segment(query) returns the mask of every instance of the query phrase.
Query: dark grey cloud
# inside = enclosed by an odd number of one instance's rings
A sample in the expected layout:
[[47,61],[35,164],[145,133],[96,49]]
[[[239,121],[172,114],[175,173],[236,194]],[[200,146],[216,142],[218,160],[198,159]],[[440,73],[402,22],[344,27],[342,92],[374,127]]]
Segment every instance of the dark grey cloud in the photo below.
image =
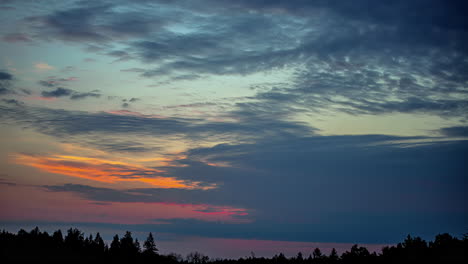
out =
[[194,108],[198,107],[213,106],[217,105],[217,103],[209,102],[205,102],[201,103],[197,103],[187,104],[174,105],[166,106],[165,108],[171,109],[172,108]]
[[[404,214],[406,219],[389,219],[382,215],[378,214],[361,214],[360,216],[350,213],[337,214],[331,215],[327,227],[316,223],[298,223],[292,224],[255,222],[239,224],[220,221],[214,222],[210,222],[193,219],[156,219],[156,221],[164,222],[164,224],[134,227],[138,230],[145,228],[161,232],[167,232],[184,235],[191,235],[205,237],[248,239],[292,241],[346,243],[396,243],[407,235],[400,230],[407,228],[408,223],[416,224],[427,219],[425,227],[417,226],[410,230],[412,235],[413,234],[426,238],[432,238],[436,233],[424,229],[437,229],[439,225],[447,226],[442,216],[429,213],[422,215],[411,213]],[[338,217],[347,220],[349,224],[343,226],[337,221]],[[382,237],[382,227],[385,227],[387,236]],[[459,219],[452,222],[457,225],[463,225]]]
[[15,99],[1,99],[1,101],[7,104],[15,105],[16,106],[20,106],[24,104],[24,103]]
[[252,118],[245,118],[240,122],[211,122],[200,119],[166,118],[155,118],[143,115],[133,115],[126,113],[108,113],[104,112],[96,113],[50,109],[45,108],[27,107],[18,108],[14,107],[3,107],[1,119],[12,120],[16,122],[28,124],[33,128],[41,132],[62,137],[85,135],[89,133],[107,135],[111,134],[156,135],[172,137],[184,137],[197,140],[223,138],[230,141],[245,140],[263,137],[282,137],[287,136],[296,137],[302,135],[310,135],[314,133],[314,129],[304,123],[298,122]]
[[[85,92],[78,92],[74,90],[62,87],[58,87],[54,90],[50,91],[42,91],[41,94],[44,97],[52,98],[53,97],[68,97],[72,100],[79,100],[84,99],[90,97],[98,98],[102,95],[96,90],[97,91]],[[51,87],[55,87],[57,83],[46,83],[42,85],[44,86]]]
[[468,137],[468,126],[455,126],[453,127],[447,127],[439,129],[439,133],[440,133],[445,136],[452,137]]
[[0,95],[14,94],[15,93],[12,89],[12,85],[13,75],[5,71],[0,71]]
[[124,72],[133,72],[140,73],[145,72],[145,69],[141,68],[130,68],[128,69],[123,69],[119,71]]
[[[177,34],[173,32],[163,32],[155,37],[132,43],[133,52],[144,62],[160,64],[142,75],[148,77],[173,75],[170,81],[177,80],[178,76],[238,74],[245,75],[274,69],[289,68],[297,69],[294,79],[280,90],[259,93],[255,98],[260,101],[253,107],[260,109],[274,107],[273,103],[281,103],[295,111],[317,111],[325,109],[355,114],[380,114],[392,112],[419,113],[449,117],[466,117],[468,99],[466,85],[468,81],[464,73],[468,69],[466,48],[468,37],[463,29],[466,23],[461,18],[466,5],[458,2],[452,3],[437,1],[419,2],[396,1],[391,4],[377,4],[364,0],[349,4],[336,1],[292,1],[288,3],[281,1],[225,2],[211,2],[210,7],[195,8],[201,12],[212,12],[216,15],[207,20],[200,19],[198,31],[186,34]],[[240,10],[227,18],[222,16],[224,9]],[[416,10],[426,14],[417,19],[411,14]],[[288,15],[280,18],[272,15],[281,10]],[[183,7],[192,6],[185,2],[178,2]],[[246,9],[257,12],[245,14]],[[437,17],[434,22],[428,17]],[[307,14],[316,16],[311,19]]]
[[41,94],[44,97],[59,97],[70,96],[74,92],[73,90],[61,87],[59,87],[52,91],[42,91]]
[[[146,188],[123,190],[117,190],[70,184],[42,187],[51,191],[75,193],[95,202],[160,202],[207,205],[207,211],[224,206],[247,209],[248,215],[241,218],[252,222],[241,224],[206,223],[195,220],[174,219],[169,221],[170,225],[156,227],[169,232],[177,232],[203,236],[305,241],[353,242],[351,241],[382,243],[392,242],[409,232],[429,236],[443,229],[460,234],[466,227],[467,212],[464,208],[466,183],[464,169],[464,157],[468,151],[467,141],[441,142],[432,142],[426,137],[426,144],[410,143],[414,140],[420,141],[425,138],[406,138],[376,135],[361,136],[336,136],[303,138],[292,140],[266,140],[254,144],[220,145],[210,148],[191,149],[187,153],[187,159],[178,161],[185,167],[165,167],[166,175],[188,180],[200,180],[208,183],[218,183],[218,188],[204,191],[198,190],[162,189]],[[226,167],[208,166],[205,162],[230,164]],[[419,224],[425,219],[431,219],[426,226]],[[211,230],[205,230],[211,224]]]
[[74,3],[70,3],[69,8],[56,10],[48,14],[35,16],[30,16],[26,18],[26,22],[32,24],[35,31],[43,38],[56,38],[67,41],[103,43],[126,38],[143,36],[163,26],[166,22],[158,17],[157,12],[153,12],[149,13],[135,10],[141,9],[141,6],[134,9],[131,8],[127,11],[118,8],[126,5],[132,5],[131,2],[124,3],[121,1],[100,1],[99,3],[87,1],[79,1]]
[[[295,70],[296,74],[280,91],[260,92],[255,99],[259,100],[255,108],[268,109],[273,102],[280,102],[293,111],[319,111],[324,109],[355,114],[382,114],[390,112],[419,113],[449,117],[466,117],[468,94],[467,88],[468,46],[467,22],[464,15],[468,5],[462,1],[418,0],[409,2],[400,0],[378,4],[371,0],[345,1],[256,1],[226,1],[200,0],[196,1],[122,1],[78,2],[50,13],[28,18],[42,25],[34,29],[38,35],[86,43],[89,51],[116,57],[118,61],[133,59],[146,63],[148,68],[134,68],[121,71],[137,72],[147,77],[162,79],[158,84],[163,85],[174,81],[191,80],[213,75],[247,75],[281,69]],[[109,44],[111,40],[120,40],[118,49]],[[271,98],[281,94],[282,98]]]
[[116,50],[118,51],[112,51],[108,53],[107,54],[107,55],[117,57],[122,57],[130,55],[126,52],[124,51],[120,51]]
[[351,3],[340,1],[328,1],[324,0],[312,1],[303,0],[289,1],[275,0],[271,1],[255,0],[251,1],[247,0],[235,1],[217,1],[211,0],[210,3],[219,8],[238,8],[241,12],[246,9],[255,10],[262,12],[277,12],[280,10],[294,15],[305,16],[312,14],[318,9],[324,9],[329,10],[340,16],[355,20],[364,20],[370,22],[382,24],[390,24],[400,26],[409,26],[413,28],[429,28],[436,27],[446,29],[464,29],[468,24],[464,18],[464,12],[468,9],[468,5],[463,1],[453,1],[449,2],[437,0],[422,1],[418,0],[410,2],[399,0],[382,3],[377,3],[371,0],[358,0]]
[[111,6],[105,5],[100,6],[82,7],[76,7],[66,10],[53,12],[52,14],[44,16],[30,17],[29,20],[34,22],[38,22],[42,24],[46,27],[46,34],[53,35],[65,40],[76,41],[103,41],[107,39],[104,35],[100,34],[96,28],[97,26],[93,22],[98,16],[106,11]]
[[74,92],[70,97],[71,100],[77,100],[84,99],[90,97],[99,98],[101,97],[101,93],[99,91],[95,90],[96,91],[86,92]]
[[102,150],[109,152],[131,153],[157,151],[161,150],[162,148],[136,141],[130,141],[114,140],[107,137],[106,141],[98,140],[89,142],[89,144],[94,146]]
[[[456,204],[458,208],[462,208],[463,192],[457,187],[457,183],[463,185],[463,156],[467,149],[466,142],[435,143],[422,146],[409,143],[390,143],[391,141],[410,140],[405,138],[382,136],[337,136],[290,139],[282,141],[273,141],[267,140],[255,144],[235,145],[219,145],[213,148],[195,149],[188,152],[190,162],[182,163],[190,166],[170,169],[166,168],[169,174],[174,174],[183,179],[191,179],[195,177],[206,182],[215,181],[222,175],[223,191],[219,193],[225,195],[225,199],[231,199],[248,208],[268,208],[270,214],[279,213],[274,217],[280,217],[286,213],[296,215],[314,201],[319,202],[313,207],[324,212],[343,209],[390,211],[407,206],[414,210],[442,210]],[[196,160],[214,163],[228,164],[232,167],[214,167],[195,162]],[[416,194],[406,205],[402,205],[410,193]],[[303,213],[302,217],[307,218],[315,213]],[[236,196],[236,190],[242,190],[242,197]],[[444,178],[447,172],[451,175],[450,179]],[[431,204],[423,209],[425,201]],[[451,196],[449,189],[456,192]],[[274,208],[283,208],[280,212]]]
[[124,108],[128,108],[132,105],[131,104],[141,100],[142,99],[131,97],[133,98],[127,99],[122,99],[122,103],[121,107]]
[[38,84],[42,86],[47,88],[51,88],[59,86],[64,86],[71,82],[75,81],[79,78],[73,77],[66,77],[49,76],[46,80],[42,80],[38,81]]
[[42,86],[50,88],[54,87],[58,84],[56,82],[48,80],[42,80],[38,81],[38,85],[39,84]]
[[13,77],[10,73],[6,72],[0,72],[0,80],[12,80],[13,78]]

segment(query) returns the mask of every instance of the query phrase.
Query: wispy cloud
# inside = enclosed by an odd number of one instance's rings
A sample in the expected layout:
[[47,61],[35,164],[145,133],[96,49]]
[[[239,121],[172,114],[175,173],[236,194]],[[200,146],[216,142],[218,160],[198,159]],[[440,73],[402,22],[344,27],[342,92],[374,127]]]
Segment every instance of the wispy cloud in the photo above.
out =
[[39,62],[34,64],[34,68],[40,71],[46,71],[54,69],[54,67],[46,63],[42,62]]
[[12,34],[7,34],[2,37],[3,40],[10,43],[25,42],[30,42],[33,40],[27,34],[17,33],[10,33]]

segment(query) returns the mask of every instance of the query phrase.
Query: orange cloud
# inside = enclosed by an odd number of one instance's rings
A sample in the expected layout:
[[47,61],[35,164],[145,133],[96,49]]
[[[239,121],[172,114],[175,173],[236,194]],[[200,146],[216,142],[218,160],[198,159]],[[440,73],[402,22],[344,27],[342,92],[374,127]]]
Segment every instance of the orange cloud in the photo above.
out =
[[65,155],[41,156],[34,155],[18,154],[15,159],[16,163],[33,167],[43,171],[69,176],[88,179],[102,182],[113,183],[125,181],[142,182],[160,188],[198,189],[203,189],[205,190],[215,188],[215,185],[204,186],[199,182],[191,182],[178,179],[174,177],[169,177],[157,176],[164,172],[164,171],[125,162],[113,161],[103,159]]

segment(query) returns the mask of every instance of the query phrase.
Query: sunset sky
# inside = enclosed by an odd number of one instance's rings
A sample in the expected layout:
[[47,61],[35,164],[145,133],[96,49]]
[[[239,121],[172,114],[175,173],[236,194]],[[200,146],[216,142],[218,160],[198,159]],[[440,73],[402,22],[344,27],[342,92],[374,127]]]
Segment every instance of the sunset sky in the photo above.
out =
[[47,0],[1,0],[0,8],[0,228],[12,231],[37,226],[48,231],[75,226],[87,232],[101,231],[106,239],[129,230],[142,240],[151,230],[161,251],[185,254],[197,250],[215,257],[238,257],[252,254],[271,256],[281,251],[294,256],[299,250],[308,256],[315,247],[347,249],[356,242],[377,250],[383,245],[401,241],[408,233],[428,239],[444,231],[459,236],[468,232],[467,180],[468,142],[468,25],[466,1],[424,0],[377,1],[373,0],[288,0],[133,0],[83,1]]

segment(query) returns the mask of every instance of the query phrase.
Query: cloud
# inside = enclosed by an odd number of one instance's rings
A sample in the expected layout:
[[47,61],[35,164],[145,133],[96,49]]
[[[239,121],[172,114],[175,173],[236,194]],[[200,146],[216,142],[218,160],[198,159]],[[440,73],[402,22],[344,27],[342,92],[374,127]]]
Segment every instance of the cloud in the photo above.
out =
[[1,71],[0,72],[0,95],[14,94],[15,92],[11,89],[12,87],[11,81],[13,80],[13,75],[7,72]]
[[[41,94],[43,97],[48,98],[61,97],[65,97],[70,96],[68,97],[72,100],[79,100],[84,99],[90,97],[98,98],[102,95],[97,91],[85,92],[84,93],[75,91],[71,89],[61,87],[57,87],[55,90],[51,91],[42,91]],[[54,87],[58,84],[52,83],[46,83],[42,86]]]
[[141,100],[142,99],[131,97],[133,98],[127,99],[122,99],[122,108],[126,108],[130,107],[131,103],[134,103]]
[[2,102],[13,105],[18,106],[20,106],[24,104],[24,103],[15,99],[1,99]]
[[91,21],[98,15],[110,7],[103,4],[103,6],[81,7],[77,7],[62,11],[57,11],[51,14],[44,16],[30,17],[29,21],[36,21],[41,23],[45,26],[46,30],[49,30],[48,35],[53,34],[65,40],[76,41],[80,40],[87,41],[91,40],[94,41],[100,41],[105,39],[105,37],[95,31],[95,28]]
[[[105,1],[100,3],[82,2],[72,4],[70,8],[66,9],[57,10],[52,13],[26,17],[26,22],[39,24],[42,27],[34,29],[41,32],[45,38],[50,37],[54,37],[62,40],[76,42],[88,42],[103,43],[115,40],[131,37],[143,36],[160,27],[165,23],[156,17],[150,16],[143,12],[117,10],[118,3]],[[130,2],[125,4],[131,5]]]
[[140,182],[155,186],[159,188],[204,189],[214,188],[211,186],[207,186],[195,181],[191,182],[177,179],[173,177],[165,177],[159,176],[162,171],[155,169],[143,167],[142,165],[107,160],[95,158],[90,158],[78,156],[66,156],[62,155],[46,156],[19,154],[14,161],[18,164],[30,166],[47,172],[97,181],[110,183],[119,182]]
[[186,197],[196,197],[208,191],[192,189],[175,188],[169,189],[164,188],[150,189],[140,189],[118,190],[106,188],[98,188],[86,185],[70,184],[63,184],[65,185],[45,186],[41,186],[49,191],[60,192],[72,192],[81,195],[85,198],[95,201],[106,202],[118,202],[131,203],[135,202],[156,203],[191,204],[198,205],[207,203],[210,201],[197,199],[192,200]]
[[[106,3],[79,2],[28,18],[36,27],[29,28],[37,38],[71,41],[84,45],[87,51],[118,58],[131,58],[145,63],[145,68],[122,68],[121,72],[136,72],[147,78],[164,79],[159,83],[225,75],[250,77],[259,72],[269,79],[276,70],[288,76],[279,82],[272,81],[240,101],[233,101],[217,122],[204,118],[179,118],[124,110],[95,113],[16,105],[5,101],[0,107],[2,121],[11,120],[62,140],[89,144],[91,135],[97,149],[119,152],[141,152],[152,150],[147,145],[154,140],[185,140],[202,145],[204,141],[229,143],[208,147],[189,147],[182,158],[174,159],[170,165],[138,166],[134,164],[114,164],[107,160],[88,158],[26,155],[21,162],[45,171],[76,177],[90,177],[94,180],[120,181],[125,180],[142,181],[155,176],[179,181],[186,186],[199,181],[201,186],[216,185],[216,189],[202,190],[186,188],[147,188],[119,190],[80,185],[44,186],[51,191],[73,192],[96,202],[154,202],[208,204],[198,213],[234,213],[241,217],[242,212],[224,208],[246,208],[254,222],[243,225],[226,225],[176,219],[165,225],[158,225],[159,230],[200,235],[285,240],[394,241],[409,232],[432,235],[442,229],[462,233],[467,228],[465,166],[468,147],[466,141],[433,142],[432,138],[403,138],[380,135],[345,136],[314,136],[316,130],[306,123],[297,121],[297,115],[340,112],[352,115],[382,115],[394,112],[442,116],[446,119],[464,119],[468,111],[467,36],[466,3],[435,1],[394,1],[385,4],[370,0],[344,1],[243,1],[195,1],[165,1],[148,3],[117,1]],[[82,93],[47,82],[40,85],[56,89],[44,93],[51,96],[67,96],[73,99],[100,96],[98,91]],[[466,126],[439,129],[440,134],[450,137],[466,136]],[[216,106],[219,102],[192,102],[166,107],[171,109]],[[122,106],[129,106],[133,99],[125,99]]]
[[468,137],[468,127],[466,126],[456,126],[452,127],[447,127],[439,129],[439,133],[440,133],[445,136],[452,137]]
[[0,72],[0,80],[3,81],[8,80],[12,80],[13,78],[13,77],[10,73],[4,72]]
[[7,181],[6,179],[0,178],[0,185],[15,186],[17,186],[17,184],[13,182]]
[[303,135],[309,135],[314,134],[314,129],[303,123],[294,121],[271,120],[247,116],[242,118],[241,122],[211,122],[203,119],[173,118],[150,115],[145,115],[128,111],[108,113],[104,112],[92,113],[81,111],[73,111],[50,109],[38,107],[8,108],[4,106],[1,118],[21,123],[25,122],[31,125],[35,129],[41,132],[60,137],[68,137],[72,135],[88,135],[92,133],[96,135],[121,135],[125,134],[163,136],[186,138],[193,140],[203,140],[207,138],[213,139],[217,138],[231,141],[244,140],[267,137],[273,138],[289,136],[293,138]]
[[35,64],[34,63],[34,67],[38,70],[43,71],[51,70],[55,68],[54,67],[46,63],[40,62]]
[[[468,7],[459,1],[451,3],[436,0],[407,2],[400,0],[378,5],[369,0],[358,0],[352,4],[336,1],[230,1],[158,1],[153,3],[120,1],[94,3],[81,2],[25,19],[40,25],[29,29],[44,38],[86,43],[89,51],[125,60],[132,58],[149,65],[145,68],[122,69],[123,72],[137,72],[146,77],[163,79],[159,84],[219,75],[247,75],[277,71],[292,72],[292,76],[280,86],[269,87],[270,91],[261,91],[253,98],[259,102],[245,107],[257,108],[265,112],[277,103],[287,107],[283,113],[293,115],[299,110],[313,112],[324,111],[349,113],[353,115],[393,113],[419,113],[449,117],[463,117],[467,110],[468,92],[466,88],[467,47],[468,41],[463,11]],[[107,44],[117,40],[121,45],[117,48]],[[421,17],[416,20],[413,13],[418,13]]]
[[42,91],[41,94],[42,96],[47,98],[54,97],[60,97],[69,96],[75,91],[66,88],[60,87],[59,87],[52,91]]
[[145,69],[141,68],[130,68],[128,69],[123,69],[119,71],[124,72],[133,72],[140,73],[145,72]]
[[44,87],[51,88],[65,85],[69,82],[77,81],[79,79],[76,77],[59,78],[55,76],[50,76],[46,79],[48,80],[41,80],[37,83]]
[[[464,24],[459,4],[448,4],[433,0],[426,4],[397,1],[392,6],[378,5],[364,0],[354,4],[316,1],[310,2],[301,1],[288,4],[281,1],[229,2],[211,3],[210,8],[194,8],[199,12],[219,12],[229,8],[234,14],[228,18],[215,15],[199,23],[198,29],[182,35],[167,31],[159,32],[158,36],[131,43],[130,51],[143,62],[158,65],[152,69],[146,70],[142,75],[148,77],[166,77],[170,80],[183,79],[185,75],[197,78],[202,75],[246,75],[278,69],[286,69],[295,71],[292,79],[282,87],[270,87],[271,91],[260,92],[254,97],[258,102],[249,106],[261,109],[274,107],[276,103],[289,107],[293,115],[299,110],[343,112],[355,115],[368,114],[382,114],[395,112],[408,113],[420,113],[450,117],[461,117],[468,109],[468,92],[465,84],[468,80],[463,72],[466,67],[466,34],[462,29]],[[426,19],[416,23],[408,10],[419,10],[429,17],[437,16],[435,23]],[[368,6],[371,13],[362,13],[360,6]],[[280,18],[270,15],[280,11],[286,14]],[[317,15],[314,19],[306,18],[305,13]],[[257,11],[248,15],[244,9]],[[193,43],[190,48],[184,47],[187,42]],[[223,28],[217,25],[231,25]],[[182,8],[190,8],[182,4]]]
[[8,34],[4,35],[2,39],[6,42],[12,43],[23,42],[30,42],[32,41],[30,37],[28,35],[20,33],[10,33],[12,34]]
[[152,151],[154,152],[163,149],[160,147],[153,146],[145,142],[131,141],[125,140],[113,139],[108,137],[106,141],[96,140],[98,141],[91,141],[90,144],[96,147],[101,150],[108,152],[129,153],[148,152]]
[[38,85],[39,84],[42,86],[50,88],[54,87],[58,84],[55,81],[51,80],[42,80],[38,81]]
[[74,92],[70,97],[71,100],[77,100],[84,99],[88,97],[91,97],[98,98],[102,95],[98,92],[100,91],[93,91],[89,92],[83,92],[85,93]]
[[[461,233],[466,227],[464,204],[466,199],[464,177],[464,158],[468,150],[468,141],[432,142],[430,138],[414,138],[377,135],[358,136],[323,136],[277,140],[266,139],[252,144],[219,145],[209,148],[196,148],[185,152],[186,158],[174,161],[185,166],[158,167],[167,178],[176,174],[179,179],[192,180],[196,179],[208,183],[217,183],[217,188],[204,191],[196,190],[145,188],[117,190],[72,184],[46,187],[53,190],[77,193],[90,200],[98,202],[156,202],[200,204],[209,204],[215,206],[203,209],[203,213],[218,212],[217,207],[246,208],[250,222],[237,225],[219,225],[206,232],[202,232],[204,224],[187,220],[193,225],[186,225],[183,219],[174,220],[167,230],[185,227],[183,232],[204,236],[221,236],[221,230],[229,237],[303,241],[366,242],[391,242],[409,232],[430,236],[442,229]],[[419,225],[425,219],[432,219],[427,225]]]

